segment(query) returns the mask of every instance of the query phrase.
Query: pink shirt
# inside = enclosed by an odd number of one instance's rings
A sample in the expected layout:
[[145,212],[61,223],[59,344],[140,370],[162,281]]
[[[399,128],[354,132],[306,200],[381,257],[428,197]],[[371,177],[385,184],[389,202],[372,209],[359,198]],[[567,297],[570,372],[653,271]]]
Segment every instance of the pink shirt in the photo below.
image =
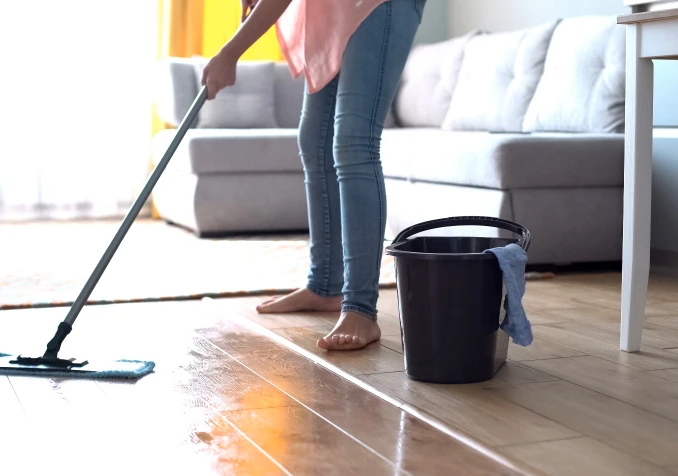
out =
[[277,22],[277,36],[283,54],[294,78],[304,73],[308,85],[309,93],[317,92],[333,79],[339,71],[344,51],[351,36],[375,8],[387,0],[293,0]]

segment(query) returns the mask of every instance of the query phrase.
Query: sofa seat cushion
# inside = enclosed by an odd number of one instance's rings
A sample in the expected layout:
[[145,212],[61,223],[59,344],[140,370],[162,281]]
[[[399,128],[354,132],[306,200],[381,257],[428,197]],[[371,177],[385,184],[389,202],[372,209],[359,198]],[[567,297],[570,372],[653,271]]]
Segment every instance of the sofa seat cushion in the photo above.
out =
[[[298,150],[297,129],[267,129],[190,129],[179,146],[168,167],[175,171],[197,174],[276,172],[303,172]],[[153,157],[156,164],[161,159],[176,132],[174,129],[161,131],[153,137]]]
[[554,133],[526,134],[476,132],[472,131],[445,131],[435,128],[403,128],[384,131],[381,146],[383,169],[386,177],[429,182],[501,189],[560,187],[615,187],[623,185],[623,169],[624,143],[623,134],[576,134]]

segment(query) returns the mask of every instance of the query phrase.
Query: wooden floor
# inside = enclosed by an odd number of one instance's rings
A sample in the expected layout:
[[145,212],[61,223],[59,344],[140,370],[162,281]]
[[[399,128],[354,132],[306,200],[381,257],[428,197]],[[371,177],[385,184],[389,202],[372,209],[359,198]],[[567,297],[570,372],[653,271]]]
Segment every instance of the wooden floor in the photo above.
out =
[[[652,278],[643,351],[634,355],[621,352],[618,345],[620,275],[616,274],[558,276],[554,280],[529,282],[524,300],[536,339],[529,348],[510,347],[510,360],[493,380],[479,384],[452,386],[416,383],[405,376],[394,291],[385,291],[379,303],[383,339],[363,351],[343,353],[319,351],[314,342],[331,328],[336,317],[330,314],[261,316],[252,311],[257,298],[86,307],[61,352],[62,357],[147,359],[157,362],[156,372],[133,383],[0,376],[0,475],[210,474],[342,474],[506,475],[511,474],[582,475],[678,475],[678,282],[662,278]],[[0,312],[0,352],[40,354],[67,309],[57,308]]]
[[[151,304],[122,304],[84,308],[62,350],[61,357],[153,360],[157,363],[156,372],[134,383],[0,376],[0,475],[265,475],[369,474],[374,475],[445,474],[490,475],[518,474],[408,413],[263,335],[236,313],[215,312],[215,307],[201,301]],[[0,349],[6,353],[40,354],[65,313],[65,309],[0,311]]]
[[642,352],[631,354],[619,351],[619,311],[621,276],[615,273],[562,276],[549,280],[528,282],[524,303],[533,326],[535,342],[527,348],[511,345],[508,362],[493,380],[478,384],[451,386],[414,382],[405,376],[395,291],[382,292],[379,304],[383,340],[365,350],[347,355],[322,351],[313,346],[316,340],[332,328],[336,316],[330,314],[279,316],[260,316],[251,310],[257,299],[215,302],[215,307],[229,313],[237,312],[287,340],[290,346],[364,384],[374,392],[384,394],[403,408],[445,427],[450,434],[460,434],[512,461],[518,467],[536,474],[563,475],[641,475],[678,474],[678,281],[659,277],[651,278]]

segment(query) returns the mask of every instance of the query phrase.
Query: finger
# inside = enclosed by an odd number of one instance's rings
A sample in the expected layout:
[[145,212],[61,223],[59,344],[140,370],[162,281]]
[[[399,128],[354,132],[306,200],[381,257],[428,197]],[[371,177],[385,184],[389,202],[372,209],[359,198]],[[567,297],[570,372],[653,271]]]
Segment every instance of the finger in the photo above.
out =
[[207,84],[207,99],[209,100],[213,99],[216,95],[216,88],[214,83],[208,80]]

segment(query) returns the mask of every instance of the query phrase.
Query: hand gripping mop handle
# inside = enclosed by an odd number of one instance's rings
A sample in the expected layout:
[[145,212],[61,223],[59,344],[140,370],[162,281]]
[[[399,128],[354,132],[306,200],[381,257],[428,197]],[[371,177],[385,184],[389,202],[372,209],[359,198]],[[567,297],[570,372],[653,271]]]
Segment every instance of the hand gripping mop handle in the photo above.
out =
[[207,97],[207,87],[203,86],[178,128],[177,132],[164,155],[153,171],[140,194],[125,217],[120,227],[89,278],[74,303],[63,322],[59,324],[56,334],[48,344],[45,357],[55,358],[66,336],[71,332],[73,324],[128,231],[151,194],[153,189],[188,130],[192,125]]
[[393,241],[393,245],[403,242],[406,238],[422,232],[434,229],[456,226],[484,226],[498,228],[507,230],[521,236],[517,244],[527,251],[529,247],[531,238],[530,232],[522,226],[516,223],[498,218],[490,217],[468,216],[460,216],[433,220],[414,225],[400,232]]

